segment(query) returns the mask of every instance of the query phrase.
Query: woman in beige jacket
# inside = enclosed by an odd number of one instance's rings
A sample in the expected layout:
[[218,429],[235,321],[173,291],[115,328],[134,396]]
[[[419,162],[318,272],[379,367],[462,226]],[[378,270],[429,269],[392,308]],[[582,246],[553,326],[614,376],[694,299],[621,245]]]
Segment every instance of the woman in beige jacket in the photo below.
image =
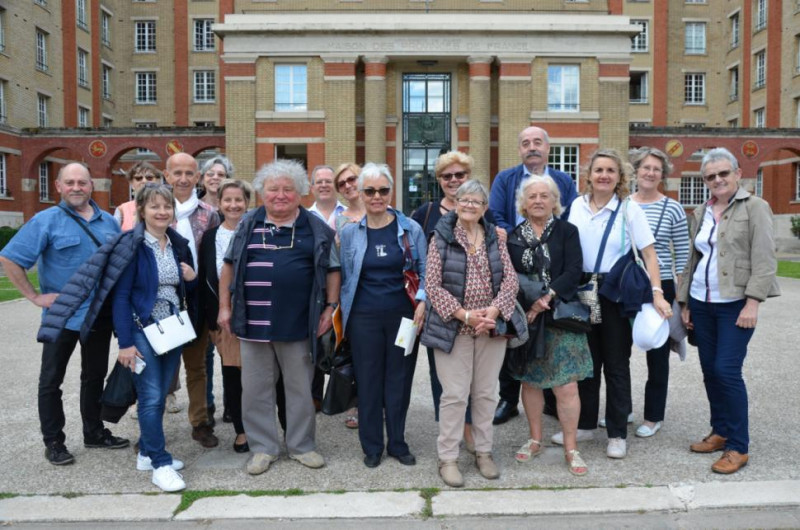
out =
[[687,328],[694,329],[710,410],[711,433],[701,441],[690,445],[692,452],[707,453],[724,450],[722,457],[712,465],[712,471],[725,474],[735,473],[748,462],[748,400],[742,370],[748,343],[754,332],[757,321],[759,304],[770,296],[776,296],[780,293],[775,279],[777,267],[773,238],[771,209],[766,202],[743,189],[739,184],[742,173],[734,156],[723,147],[708,151],[701,162],[701,172],[712,198],[693,213],[695,221],[691,236],[692,248],[689,264],[684,271],[677,298],[682,306],[682,319]]

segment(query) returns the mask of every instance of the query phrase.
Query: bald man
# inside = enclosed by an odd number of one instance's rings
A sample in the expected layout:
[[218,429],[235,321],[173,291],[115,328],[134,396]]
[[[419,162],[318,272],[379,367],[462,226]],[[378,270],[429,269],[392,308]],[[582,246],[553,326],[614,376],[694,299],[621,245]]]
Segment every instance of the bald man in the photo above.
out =
[[[219,224],[219,217],[215,209],[198,199],[196,186],[200,177],[197,161],[188,153],[177,153],[167,159],[164,173],[167,183],[172,186],[177,205],[173,228],[189,241],[195,268],[198,262],[198,249],[204,233]],[[218,445],[218,440],[209,421],[206,387],[207,383],[206,360],[206,351],[208,343],[208,331],[205,318],[200,313],[200,305],[195,296],[190,295],[188,302],[192,322],[197,333],[197,339],[184,346],[182,357],[186,372],[186,382],[189,399],[188,415],[192,428],[192,438],[200,443],[203,447],[210,448]]]
[[[37,214],[25,224],[0,253],[0,262],[9,279],[25,298],[42,309],[43,318],[70,277],[101,245],[120,232],[114,217],[99,208],[91,198],[93,183],[87,167],[79,163],[69,163],[59,171],[55,184],[61,199],[60,203]],[[52,465],[65,465],[74,463],[74,458],[65,445],[65,418],[60,390],[70,358],[79,340],[81,345],[80,409],[85,447],[115,449],[127,447],[130,441],[112,435],[102,422],[100,401],[107,369],[112,328],[110,311],[101,312],[82,340],[80,332],[91,300],[88,296],[54,341],[43,345],[38,392],[38,408],[46,458]],[[40,292],[29,282],[25,271],[37,264]]]

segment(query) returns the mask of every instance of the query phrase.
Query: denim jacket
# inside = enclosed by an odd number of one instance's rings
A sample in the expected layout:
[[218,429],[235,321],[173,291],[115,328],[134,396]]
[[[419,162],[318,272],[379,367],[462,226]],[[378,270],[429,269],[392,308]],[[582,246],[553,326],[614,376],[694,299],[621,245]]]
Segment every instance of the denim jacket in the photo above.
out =
[[[339,252],[340,256],[342,279],[342,285],[340,297],[341,308],[343,313],[343,326],[345,330],[357,289],[364,257],[367,247],[367,224],[366,216],[358,223],[350,223],[344,226],[339,234],[341,243]],[[412,256],[410,268],[417,272],[420,278],[419,289],[415,297],[418,302],[426,299],[424,290],[425,284],[425,266],[427,254],[427,245],[425,235],[417,222],[407,217],[399,211],[389,208],[388,211],[396,216],[398,223],[398,229],[397,238],[399,247],[404,249],[403,235],[408,233],[408,240]]]

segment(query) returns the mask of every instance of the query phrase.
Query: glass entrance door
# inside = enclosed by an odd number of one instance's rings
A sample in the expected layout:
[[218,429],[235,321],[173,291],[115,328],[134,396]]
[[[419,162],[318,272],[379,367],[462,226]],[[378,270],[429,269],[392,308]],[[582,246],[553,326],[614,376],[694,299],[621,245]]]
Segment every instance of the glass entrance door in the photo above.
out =
[[425,202],[440,198],[441,191],[435,178],[434,169],[435,162],[440,153],[449,151],[451,142],[450,91],[451,81],[450,74],[403,74],[403,209],[405,213],[410,213]]

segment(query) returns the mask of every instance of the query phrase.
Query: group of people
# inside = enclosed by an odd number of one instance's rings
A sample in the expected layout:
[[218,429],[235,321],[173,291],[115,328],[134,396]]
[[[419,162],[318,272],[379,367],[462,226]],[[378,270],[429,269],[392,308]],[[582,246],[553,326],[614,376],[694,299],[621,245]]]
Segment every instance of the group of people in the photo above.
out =
[[[437,446],[439,473],[444,483],[455,488],[465,484],[457,462],[462,442],[483,477],[494,480],[501,475],[493,459],[493,427],[516,415],[520,392],[531,435],[513,456],[523,464],[543,453],[543,412],[557,416],[561,429],[550,441],[563,447],[567,470],[578,477],[589,472],[577,444],[593,439],[599,425],[608,429],[607,457],[626,457],[628,425],[633,419],[630,371],[632,324],[621,302],[599,295],[599,315],[586,332],[560,327],[552,315],[557,305],[574,303],[587,282],[603,283],[634,246],[641,253],[657,313],[666,320],[677,311],[697,342],[710,409],[711,433],[689,449],[701,453],[724,451],[711,470],[731,474],[748,463],[747,395],[741,371],[762,301],[778,293],[770,207],[738,185],[742,174],[735,157],[724,148],[707,151],[699,168],[712,198],[695,210],[691,230],[682,206],[659,189],[672,168],[668,155],[651,147],[632,151],[629,160],[610,148],[593,153],[583,173],[584,193],[579,195],[571,177],[548,166],[549,140],[546,130],[530,126],[519,134],[520,165],[499,173],[490,191],[472,175],[472,157],[460,152],[442,153],[434,168],[443,196],[407,216],[391,206],[395,183],[387,165],[373,164],[314,168],[310,184],[302,164],[280,159],[261,167],[252,184],[232,179],[233,168],[224,156],[209,161],[201,173],[193,157],[182,152],[167,159],[164,185],[156,168],[139,164],[129,173],[136,200],[120,206],[113,218],[91,201],[92,181],[84,165],[64,165],[56,181],[62,203],[33,217],[0,253],[0,264],[25,297],[45,310],[39,338],[44,344],[39,392],[39,412],[47,459],[58,466],[75,460],[66,448],[60,388],[72,349],[82,343],[81,409],[86,447],[121,448],[130,444],[105,428],[98,412],[112,328],[119,340],[119,363],[134,372],[140,432],[136,469],[153,471],[152,482],[165,491],[183,490],[182,463],[166,450],[162,422],[181,358],[185,363],[192,437],[206,447],[216,446],[206,353],[216,347],[222,359],[224,402],[236,433],[233,450],[252,453],[245,468],[253,476],[266,471],[285,445],[289,457],[310,468],[323,468],[326,459],[317,452],[315,418],[325,380],[316,365],[324,349],[322,339],[338,316],[351,350],[358,395],[345,415],[346,426],[357,429],[366,467],[379,467],[384,453],[406,466],[417,463],[404,435],[419,345],[427,348],[435,419],[439,422]],[[634,434],[647,439],[663,428],[668,385],[670,342],[647,352],[644,419]],[[142,328],[181,309],[188,310],[198,339],[163,354],[154,352]],[[420,337],[409,355],[394,343],[403,319],[412,321]],[[41,293],[30,284],[24,271],[38,262]],[[601,375],[606,379],[606,409],[600,418]],[[308,210],[300,202],[311,189],[317,202]],[[247,211],[253,189],[260,195],[262,205]],[[199,200],[196,186],[202,178],[204,197]],[[529,352],[520,366],[518,348]]]

